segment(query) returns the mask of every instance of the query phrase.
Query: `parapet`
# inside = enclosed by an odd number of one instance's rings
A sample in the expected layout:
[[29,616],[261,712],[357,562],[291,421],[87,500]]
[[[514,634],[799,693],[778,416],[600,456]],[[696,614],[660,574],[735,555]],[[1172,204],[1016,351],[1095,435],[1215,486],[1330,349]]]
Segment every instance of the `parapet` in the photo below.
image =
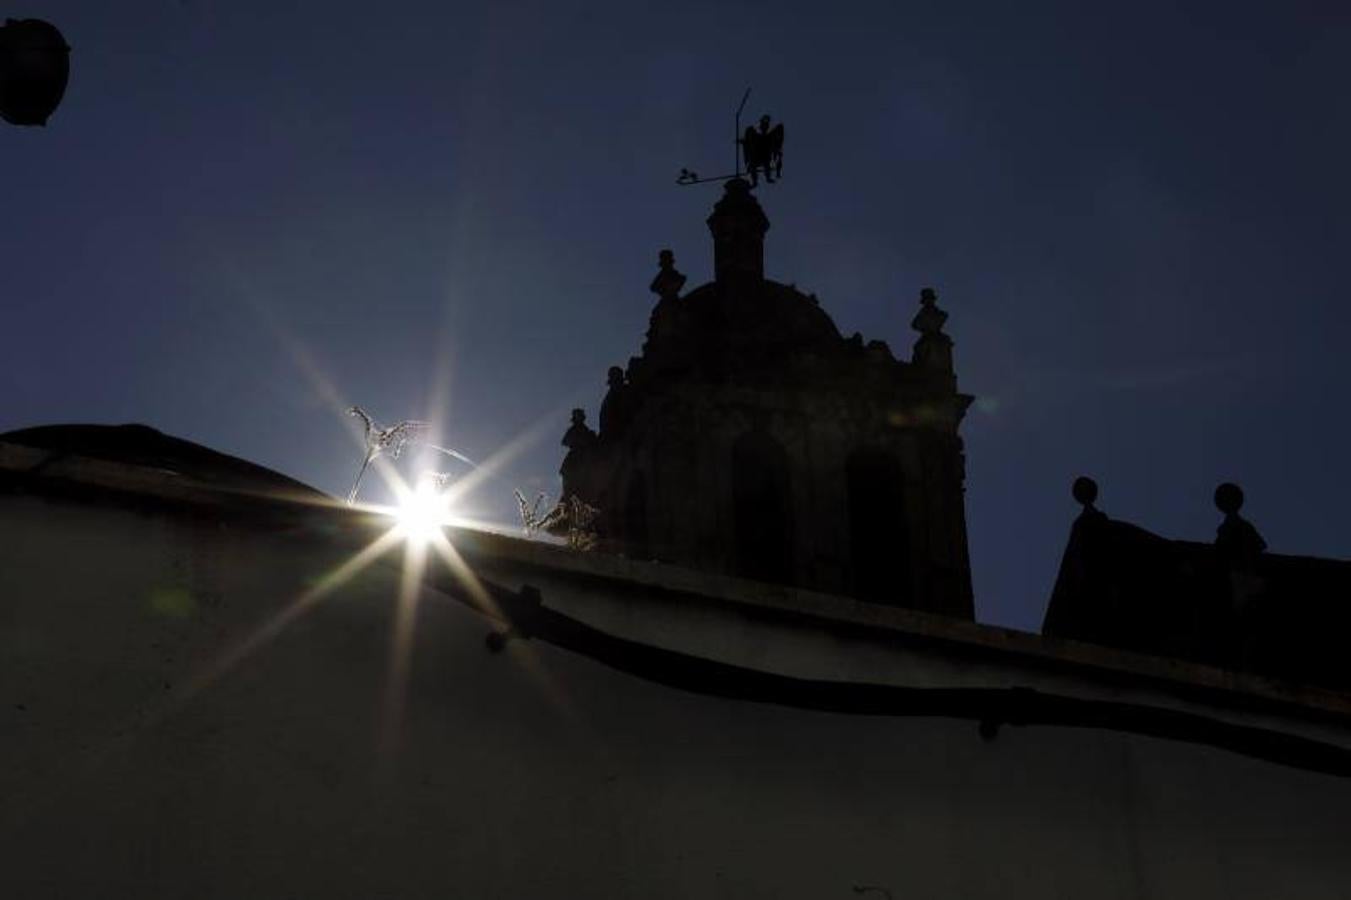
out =
[[1130,523],[1110,518],[1096,508],[1097,484],[1082,477],[1075,482],[1074,497],[1085,507],[1073,526],[1043,624],[1043,634],[1292,681],[1344,690],[1351,688],[1351,658],[1345,653],[1345,635],[1351,632],[1351,561],[1269,553],[1256,527],[1240,515],[1244,495],[1237,485],[1226,483],[1215,489],[1215,503],[1224,516],[1212,543],[1168,539]]

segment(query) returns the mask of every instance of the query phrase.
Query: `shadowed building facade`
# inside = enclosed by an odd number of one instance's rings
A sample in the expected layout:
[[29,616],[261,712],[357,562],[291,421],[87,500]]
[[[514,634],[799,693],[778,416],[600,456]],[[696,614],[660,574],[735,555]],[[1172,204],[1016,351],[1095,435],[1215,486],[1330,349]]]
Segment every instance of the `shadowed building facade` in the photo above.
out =
[[951,347],[934,291],[925,290],[912,325],[920,334],[910,360],[897,360],[884,342],[843,337],[815,297],[764,277],[764,241],[769,222],[745,180],[733,179],[707,220],[714,242],[714,281],[681,294],[685,280],[666,251],[651,289],[659,296],[640,355],[612,370],[595,432],[578,410],[564,439],[563,494],[593,506],[598,547],[613,552],[967,618],[973,615],[964,508],[964,455],[958,428],[972,397],[958,392]]
[[1351,695],[1056,637],[1025,634],[954,618],[462,528],[445,528],[452,556],[432,551],[424,569],[381,511],[346,506],[275,472],[144,427],[68,426],[0,434],[0,829],[6,897],[264,898],[512,897],[679,900],[692,897],[855,898],[1102,898],[1106,900],[1342,900],[1351,895]]

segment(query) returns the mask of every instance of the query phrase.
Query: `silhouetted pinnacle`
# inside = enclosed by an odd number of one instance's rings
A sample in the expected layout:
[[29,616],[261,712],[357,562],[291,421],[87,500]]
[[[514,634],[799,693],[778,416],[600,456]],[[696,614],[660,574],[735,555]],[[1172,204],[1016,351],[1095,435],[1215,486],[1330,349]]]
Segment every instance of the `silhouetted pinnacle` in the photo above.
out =
[[1084,507],[1094,507],[1098,494],[1098,486],[1094,480],[1086,476],[1080,476],[1075,479],[1072,488],[1072,497]]
[[750,184],[739,177],[726,182],[724,195],[716,204],[707,222],[714,241],[714,262],[715,278],[719,283],[743,279],[763,280],[764,275],[764,261],[763,256],[764,236],[769,228],[769,221],[750,189]]
[[922,335],[915,344],[912,353],[912,363],[937,372],[949,373],[953,372],[952,339],[942,331],[949,314],[937,305],[937,295],[933,288],[923,288],[920,298],[921,308],[912,320],[911,327]]
[[686,281],[686,276],[675,269],[674,253],[669,249],[662,249],[659,254],[659,272],[654,278],[649,289],[663,300],[673,299],[678,296]]
[[1215,544],[1217,548],[1228,557],[1236,559],[1250,559],[1264,552],[1267,545],[1254,525],[1239,514],[1244,502],[1244,494],[1238,485],[1227,482],[1219,485],[1214,492],[1215,506],[1226,515],[1218,529]]

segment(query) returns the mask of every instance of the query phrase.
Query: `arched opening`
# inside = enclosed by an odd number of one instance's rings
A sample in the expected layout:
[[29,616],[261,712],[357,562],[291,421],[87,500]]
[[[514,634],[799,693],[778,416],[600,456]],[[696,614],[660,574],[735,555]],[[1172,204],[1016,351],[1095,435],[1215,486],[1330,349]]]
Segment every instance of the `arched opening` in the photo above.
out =
[[879,448],[854,451],[847,461],[847,484],[853,593],[861,599],[894,605],[909,605],[911,598],[910,550],[906,516],[904,473],[899,459]]
[[764,431],[751,431],[738,439],[733,448],[732,472],[735,533],[735,570],[738,575],[762,581],[788,583],[793,581],[791,486],[788,456],[782,446]]

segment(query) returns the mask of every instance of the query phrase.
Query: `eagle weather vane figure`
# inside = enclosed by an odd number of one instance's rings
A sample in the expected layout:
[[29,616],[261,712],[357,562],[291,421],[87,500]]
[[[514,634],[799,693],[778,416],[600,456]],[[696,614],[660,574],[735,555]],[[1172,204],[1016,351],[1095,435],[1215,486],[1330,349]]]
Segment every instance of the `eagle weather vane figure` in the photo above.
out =
[[[782,176],[783,160],[784,127],[782,123],[773,124],[769,115],[760,116],[758,127],[748,125],[743,133],[740,124],[741,116],[750,94],[749,87],[744,94],[736,111],[734,128],[736,152],[736,164],[734,174],[702,178],[695,172],[686,168],[681,169],[676,183],[683,186],[713,181],[726,181],[748,175],[752,187],[758,186],[759,178],[762,174],[768,184]],[[742,169],[743,159],[745,167],[744,174]]]
[[[347,499],[348,506],[354,505],[362,478],[370,465],[377,457],[384,456],[397,460],[409,445],[420,445],[453,458],[473,468],[477,468],[477,464],[468,457],[453,449],[440,446],[430,442],[434,427],[428,422],[408,419],[390,427],[380,427],[365,410],[358,406],[348,408],[348,414],[361,419],[364,427],[365,456]],[[432,480],[442,487],[448,477],[434,472]]]

